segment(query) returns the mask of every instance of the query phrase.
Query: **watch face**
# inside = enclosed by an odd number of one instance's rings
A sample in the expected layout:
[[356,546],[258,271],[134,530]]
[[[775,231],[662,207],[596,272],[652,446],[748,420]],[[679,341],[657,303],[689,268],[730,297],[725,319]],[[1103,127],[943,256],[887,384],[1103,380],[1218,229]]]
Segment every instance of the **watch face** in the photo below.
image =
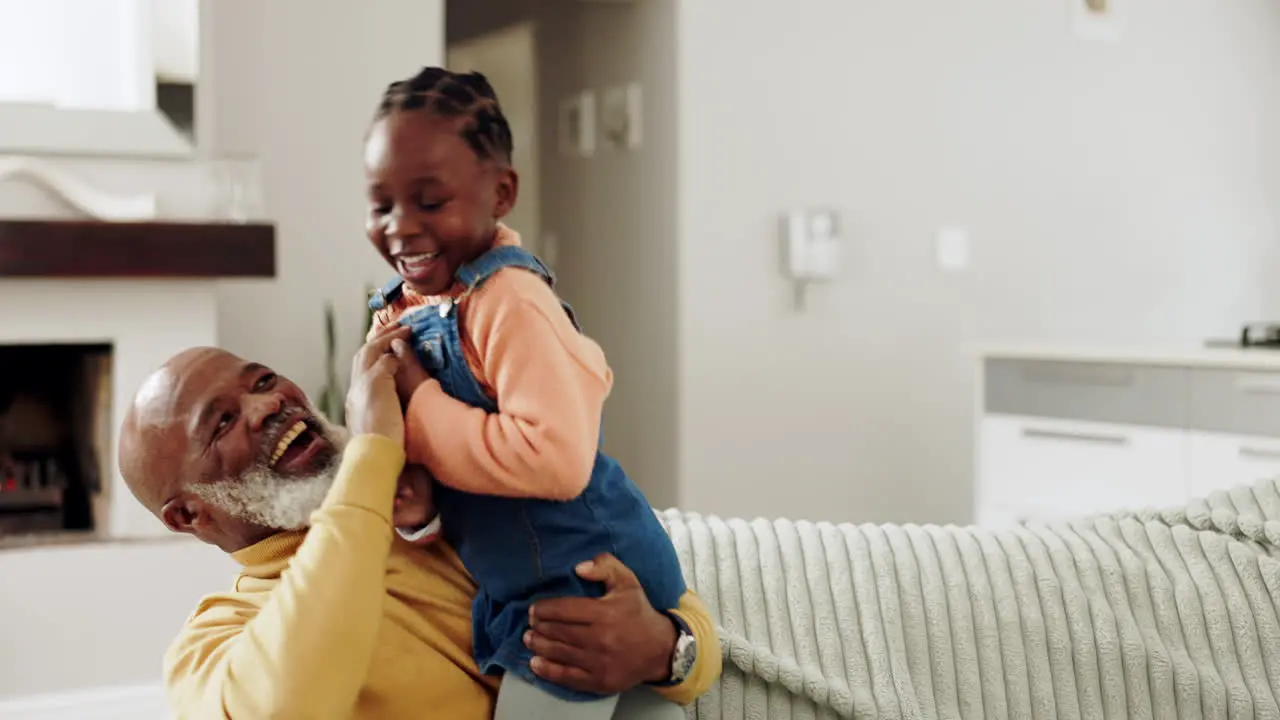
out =
[[696,660],[697,652],[696,638],[692,634],[681,632],[676,645],[672,663],[672,679],[677,682],[683,681],[689,675]]

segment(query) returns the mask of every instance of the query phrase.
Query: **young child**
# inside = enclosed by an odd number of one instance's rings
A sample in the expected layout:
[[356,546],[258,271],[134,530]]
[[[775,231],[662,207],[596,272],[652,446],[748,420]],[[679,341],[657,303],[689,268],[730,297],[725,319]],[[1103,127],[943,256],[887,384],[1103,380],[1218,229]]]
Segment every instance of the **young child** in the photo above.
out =
[[[581,333],[570,309],[553,293],[551,272],[520,245],[519,236],[499,222],[517,202],[518,178],[511,166],[512,136],[493,90],[483,76],[428,67],[410,80],[394,83],[386,91],[367,138],[365,161],[369,184],[368,238],[399,275],[373,297],[374,333],[396,322],[410,326],[419,367],[410,362],[397,380],[405,407],[408,461],[426,466],[436,480],[433,497],[445,535],[480,588],[473,607],[474,653],[483,673],[503,674],[496,717],[611,718],[616,697],[601,698],[549,683],[533,675],[524,639],[532,603],[542,597],[601,596],[603,587],[576,576],[574,566],[603,552],[613,553],[637,575],[653,608],[674,609],[686,589],[674,549],[644,496],[615,460],[599,452],[601,413],[613,379],[600,347]],[[693,641],[687,625],[669,612],[680,633],[672,680],[680,681],[680,650]],[[417,538],[427,542],[433,535],[428,527]]]

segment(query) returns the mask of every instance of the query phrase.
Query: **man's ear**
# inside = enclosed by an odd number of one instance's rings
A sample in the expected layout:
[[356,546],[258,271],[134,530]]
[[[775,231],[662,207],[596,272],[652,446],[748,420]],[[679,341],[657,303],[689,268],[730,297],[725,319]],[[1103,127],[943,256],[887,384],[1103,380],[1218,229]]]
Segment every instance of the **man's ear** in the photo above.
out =
[[498,174],[495,197],[494,217],[499,220],[507,216],[514,208],[518,198],[519,180],[517,172],[509,166],[504,166],[497,170]]
[[186,496],[180,496],[169,501],[161,508],[161,520],[171,531],[195,535],[198,534],[198,530],[207,525],[210,519],[209,506],[202,499]]

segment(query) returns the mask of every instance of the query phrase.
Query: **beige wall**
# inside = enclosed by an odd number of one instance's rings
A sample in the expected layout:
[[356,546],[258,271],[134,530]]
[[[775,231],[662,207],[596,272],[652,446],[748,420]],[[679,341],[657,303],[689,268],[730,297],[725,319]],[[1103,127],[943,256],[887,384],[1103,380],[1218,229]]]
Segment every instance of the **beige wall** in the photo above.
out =
[[250,153],[263,159],[268,207],[278,224],[278,280],[273,283],[227,283],[220,295],[220,335],[223,346],[274,366],[315,394],[323,381],[323,302],[332,299],[339,314],[340,357],[350,357],[362,339],[366,285],[383,283],[393,273],[364,239],[365,192],[361,162],[362,138],[386,84],[443,60],[443,0],[376,0],[372,2],[326,4],[322,11],[306,0],[220,0],[204,4],[203,13],[214,43],[201,51],[202,92],[213,91],[200,130],[213,152]]
[[[618,4],[544,2],[536,15],[514,0],[451,3],[448,36],[460,39],[533,16],[539,22],[546,140],[554,148],[554,102],[571,91],[633,76],[645,81],[648,145],[637,154],[580,161],[551,156],[543,171],[545,224],[562,238],[558,259],[565,292],[607,350],[619,383],[606,411],[608,443],[656,503],[715,513],[851,520],[968,521],[972,503],[972,348],[986,341],[1037,339],[1103,343],[1201,342],[1280,306],[1267,271],[1275,262],[1280,149],[1280,99],[1272,75],[1280,57],[1280,8],[1267,0],[1245,0],[1220,9],[1186,0],[1132,0],[1126,37],[1117,45],[1073,39],[1065,7],[1056,4],[874,5],[801,0],[791,5],[751,0],[656,0]],[[840,282],[811,291],[808,311],[796,314],[777,265],[777,214],[810,204],[836,207],[848,232],[846,267]],[[962,274],[942,274],[933,260],[933,233],[952,224],[971,231],[973,266]]]
[[[971,345],[994,338],[1110,342],[1191,342],[1233,332],[1240,322],[1280,312],[1274,279],[1280,188],[1280,107],[1280,6],[1271,0],[1205,3],[1188,0],[1131,0],[1128,36],[1118,45],[1083,43],[1069,37],[1065,3],[951,2],[853,3],[816,0],[684,0],[678,14],[680,239],[680,502],[690,510],[862,520],[965,521],[972,516]],[[809,312],[794,315],[776,261],[776,213],[812,203],[836,206],[850,232],[843,281],[812,292]],[[931,232],[948,222],[966,225],[974,238],[971,272],[941,275],[931,261]]]
[[684,448],[679,437],[677,371],[680,356],[676,344],[677,276],[676,153],[675,58],[669,49],[674,30],[676,0],[647,0],[641,3],[588,5],[581,10],[582,68],[580,86],[596,89],[597,94],[610,85],[635,81],[643,87],[643,148],[629,153],[601,147],[590,161],[563,160],[561,178],[575,175],[576,191],[560,198],[555,214],[563,222],[559,267],[563,270],[565,292],[578,311],[582,324],[607,350],[616,380],[605,414],[605,446],[624,466],[658,508],[678,504],[677,456]]

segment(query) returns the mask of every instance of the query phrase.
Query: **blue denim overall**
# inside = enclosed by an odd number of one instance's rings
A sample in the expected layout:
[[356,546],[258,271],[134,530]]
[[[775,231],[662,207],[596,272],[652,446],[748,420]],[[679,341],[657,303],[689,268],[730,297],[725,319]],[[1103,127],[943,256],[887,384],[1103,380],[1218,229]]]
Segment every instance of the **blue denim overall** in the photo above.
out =
[[[582,494],[570,501],[509,498],[468,493],[437,484],[434,497],[443,525],[443,532],[480,588],[473,605],[473,653],[483,673],[494,674],[500,670],[515,673],[554,695],[574,701],[599,697],[554,685],[535,676],[528,665],[533,655],[523,643],[530,605],[540,598],[572,596],[598,597],[604,592],[601,584],[582,580],[573,573],[574,565],[606,551],[614,554],[636,574],[652,606],[660,610],[674,609],[686,588],[673,546],[644,496],[615,460],[597,450],[590,480]],[[456,304],[447,302],[405,313],[400,322],[412,328],[413,345],[426,370],[439,381],[447,394],[462,402],[496,414],[499,410],[470,371],[463,354]],[[498,246],[457,271],[456,276],[468,295],[502,268],[515,268],[536,273],[554,286],[552,273],[532,254],[516,246]],[[403,281],[396,279],[376,293],[369,305],[378,312],[401,294]],[[562,303],[572,322],[579,327],[570,307]]]

